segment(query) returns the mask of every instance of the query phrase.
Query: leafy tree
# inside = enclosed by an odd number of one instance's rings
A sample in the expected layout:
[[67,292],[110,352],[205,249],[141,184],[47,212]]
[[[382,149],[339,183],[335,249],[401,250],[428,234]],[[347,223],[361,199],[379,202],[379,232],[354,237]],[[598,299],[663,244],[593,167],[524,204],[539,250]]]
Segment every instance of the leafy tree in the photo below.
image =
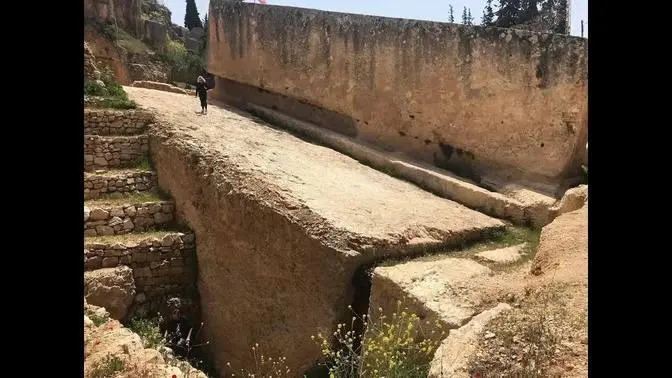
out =
[[518,17],[518,22],[519,24],[527,22],[532,20],[536,18],[539,14],[538,6],[539,0],[522,0],[521,4],[521,8]]
[[190,30],[196,27],[204,27],[198,13],[197,6],[196,8],[195,0],[186,0],[185,24],[185,27]]
[[556,19],[557,21],[553,31],[557,33],[564,34],[569,34],[569,26],[567,20],[567,0],[558,0],[556,8]]
[[468,25],[469,21],[468,15],[467,12],[467,8],[465,7],[463,8],[462,19],[462,24],[467,25]]
[[454,23],[453,5],[449,5],[449,22]]

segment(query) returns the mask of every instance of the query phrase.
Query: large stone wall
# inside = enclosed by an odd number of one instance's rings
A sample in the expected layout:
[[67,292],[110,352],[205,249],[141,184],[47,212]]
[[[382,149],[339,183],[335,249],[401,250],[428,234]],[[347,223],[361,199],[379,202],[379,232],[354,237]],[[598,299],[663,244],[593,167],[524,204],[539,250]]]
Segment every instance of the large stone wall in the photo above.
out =
[[86,200],[99,198],[104,195],[108,195],[113,198],[120,197],[125,194],[132,193],[149,191],[157,188],[157,182],[156,173],[152,171],[130,171],[112,175],[84,173],[84,199]]
[[193,233],[170,233],[161,238],[153,237],[134,243],[111,243],[89,242],[85,243],[84,254],[84,266],[86,271],[125,265],[132,268],[136,287],[136,293],[133,310],[141,315],[159,310],[166,295],[180,295],[188,298],[195,296],[196,269],[195,261],[196,257],[194,237]]
[[140,110],[126,110],[96,109],[84,108],[84,135],[131,135],[143,133],[148,125],[153,121],[153,115],[148,112]]
[[173,219],[174,203],[171,201],[160,201],[162,202],[135,204],[127,204],[115,206],[84,207],[84,236],[104,236],[126,234],[133,232],[140,232],[149,231],[158,227],[171,225]]
[[87,135],[84,142],[84,167],[85,171],[89,171],[97,169],[102,169],[132,167],[140,163],[142,159],[147,157],[148,147],[148,139],[146,135],[128,136],[109,136]]
[[388,150],[402,153],[473,178],[486,178],[490,181],[514,181],[543,184],[551,188],[568,178],[577,177],[587,137],[587,41],[581,38],[498,28],[469,27],[452,24],[337,13],[295,8],[211,0],[209,14],[208,70],[219,78],[213,95],[224,99],[227,93],[243,102],[257,103],[344,133]]

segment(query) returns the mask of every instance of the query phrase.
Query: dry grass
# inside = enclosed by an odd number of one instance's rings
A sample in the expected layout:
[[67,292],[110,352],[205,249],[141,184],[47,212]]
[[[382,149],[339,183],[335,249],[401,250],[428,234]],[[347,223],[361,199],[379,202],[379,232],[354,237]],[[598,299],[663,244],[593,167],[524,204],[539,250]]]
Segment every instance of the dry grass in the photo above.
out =
[[152,238],[163,238],[166,234],[180,231],[167,231],[163,230],[161,231],[157,231],[137,233],[132,233],[119,235],[99,236],[90,236],[84,238],[85,246],[90,243],[111,244],[122,243],[120,244],[133,243],[138,243],[145,240]]
[[514,264],[509,264],[506,266],[491,264],[485,264],[490,266],[495,270],[502,270],[520,266],[533,258],[537,250],[541,230],[521,227],[510,226],[501,231],[493,231],[487,234],[481,239],[475,242],[459,245],[457,247],[433,252],[429,251],[419,256],[406,256],[399,258],[388,259],[381,262],[378,266],[391,266],[411,260],[418,261],[434,261],[443,259],[447,257],[464,258],[473,258],[475,254],[483,251],[508,247],[524,243],[527,245],[520,251],[524,257]]
[[145,192],[135,193],[118,197],[112,197],[106,196],[96,199],[85,201],[85,206],[88,206],[89,208],[114,205],[131,204],[136,204],[150,202],[158,202],[170,200],[170,197],[158,191],[149,191]]
[[126,362],[118,356],[109,355],[101,361],[94,365],[88,375],[88,377],[93,378],[111,378],[117,376],[118,374],[126,369]]
[[527,292],[527,296],[521,301],[519,309],[509,312],[494,320],[487,327],[479,344],[477,353],[470,363],[470,372],[472,376],[485,377],[523,377],[536,378],[574,375],[587,376],[579,371],[588,368],[583,359],[587,354],[587,310],[587,299],[583,310],[576,311],[576,306],[584,299],[577,287],[559,283],[552,283]]
[[[396,378],[423,378],[427,376],[431,360],[445,333],[439,321],[433,323],[421,321],[418,315],[410,311],[398,301],[396,310],[389,318],[382,314],[382,308],[377,320],[371,321],[366,315],[360,316],[353,313],[351,324],[341,323],[333,334],[319,332],[313,339],[320,347],[323,356],[327,361],[330,377],[341,378],[375,378],[379,377]],[[363,331],[359,332],[355,330],[355,322],[363,323]]]

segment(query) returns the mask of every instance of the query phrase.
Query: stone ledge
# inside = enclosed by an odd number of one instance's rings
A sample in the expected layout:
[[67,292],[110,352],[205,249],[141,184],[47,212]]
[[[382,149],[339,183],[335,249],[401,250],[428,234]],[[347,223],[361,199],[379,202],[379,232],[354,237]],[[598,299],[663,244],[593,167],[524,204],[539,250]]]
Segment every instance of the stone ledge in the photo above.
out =
[[151,191],[157,189],[157,176],[155,172],[151,171],[113,171],[102,173],[84,173],[84,199],[86,200],[99,198],[103,195],[109,195],[113,198],[124,194]]
[[481,260],[492,263],[503,264],[508,264],[516,262],[520,260],[523,256],[523,250],[526,246],[526,242],[521,244],[515,245],[503,248],[496,249],[483,251],[475,254],[474,258]]
[[275,125],[307,137],[372,167],[413,183],[441,197],[455,201],[470,208],[491,216],[509,220],[516,224],[530,224],[540,227],[549,223],[559,214],[553,203],[548,197],[543,196],[544,202],[536,198],[532,200],[523,200],[485,189],[467,181],[450,175],[450,173],[415,162],[401,159],[343,135],[294,118],[282,113],[259,105],[248,103],[246,107],[248,111]]
[[154,118],[152,113],[142,110],[123,110],[101,109],[90,109],[84,108],[84,135],[134,135],[143,133],[149,124],[153,122]]
[[84,167],[85,171],[90,171],[98,169],[123,168],[137,166],[143,158],[146,158],[149,150],[148,143],[148,138],[146,135],[128,136],[109,136],[85,135],[84,142]]
[[189,94],[187,91],[181,88],[173,86],[169,84],[149,81],[134,81],[132,84],[133,87],[137,87],[141,88],[157,90],[181,94]]
[[158,226],[168,226],[173,222],[174,218],[173,214],[175,207],[173,201],[158,201],[135,204],[95,205],[90,208],[85,205],[84,210],[84,236],[103,236],[127,234],[133,232],[139,232],[151,230]]
[[476,277],[490,274],[491,270],[487,267],[467,258],[448,257],[431,261],[413,260],[392,266],[378,267],[373,270],[369,312],[369,316],[374,322],[380,314],[379,308],[388,318],[396,309],[396,304],[399,300],[412,311],[416,313],[422,318],[432,322],[438,320],[445,329],[453,329],[461,327],[476,313],[478,304],[470,297],[471,291],[468,281]]

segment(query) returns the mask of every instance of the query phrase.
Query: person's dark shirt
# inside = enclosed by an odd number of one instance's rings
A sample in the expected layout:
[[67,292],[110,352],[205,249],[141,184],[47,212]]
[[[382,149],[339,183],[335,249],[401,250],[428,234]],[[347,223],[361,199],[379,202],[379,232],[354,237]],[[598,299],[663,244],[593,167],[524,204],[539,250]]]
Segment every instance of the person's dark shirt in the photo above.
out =
[[204,97],[202,96],[207,96],[207,91],[208,89],[206,83],[197,83],[196,88],[196,92],[197,92],[199,96]]

